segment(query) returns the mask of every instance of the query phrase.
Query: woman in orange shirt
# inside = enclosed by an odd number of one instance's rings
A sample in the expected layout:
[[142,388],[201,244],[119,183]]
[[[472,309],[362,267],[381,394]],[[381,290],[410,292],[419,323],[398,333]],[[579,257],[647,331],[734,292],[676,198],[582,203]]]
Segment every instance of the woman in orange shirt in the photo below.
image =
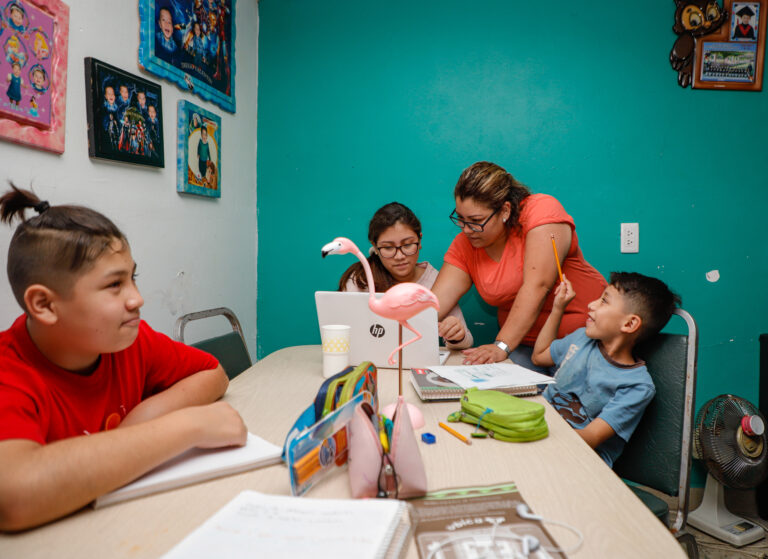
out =
[[444,264],[432,289],[439,299],[441,309],[451,309],[474,284],[485,302],[498,308],[499,331],[495,343],[464,350],[466,364],[493,363],[510,358],[518,364],[535,368],[529,358],[537,335],[550,313],[558,274],[551,241],[553,234],[564,275],[571,281],[577,294],[566,310],[558,332],[559,338],[586,324],[588,303],[599,298],[606,284],[605,280],[584,258],[579,247],[573,219],[555,198],[542,194],[533,194],[500,166],[487,162],[478,162],[466,169],[460,177],[454,190],[456,207],[450,218],[463,231],[455,237],[445,256]]

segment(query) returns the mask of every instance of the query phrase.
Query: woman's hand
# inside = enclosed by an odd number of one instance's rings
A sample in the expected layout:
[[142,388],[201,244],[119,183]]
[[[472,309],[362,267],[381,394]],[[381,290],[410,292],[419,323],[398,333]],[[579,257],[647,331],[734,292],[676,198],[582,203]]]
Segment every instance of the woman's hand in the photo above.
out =
[[471,348],[463,351],[464,357],[463,364],[468,365],[492,363],[503,361],[507,359],[507,353],[503,350],[494,344],[487,344],[475,348]]
[[438,333],[446,342],[457,343],[461,342],[466,336],[466,331],[460,320],[454,316],[448,316],[442,321],[438,322]]

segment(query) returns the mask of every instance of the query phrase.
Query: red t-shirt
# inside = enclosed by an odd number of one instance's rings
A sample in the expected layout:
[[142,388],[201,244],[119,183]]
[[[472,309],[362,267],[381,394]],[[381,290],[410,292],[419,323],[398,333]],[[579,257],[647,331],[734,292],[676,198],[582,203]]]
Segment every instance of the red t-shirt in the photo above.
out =
[[[463,233],[456,235],[443,260],[469,274],[480,295],[487,304],[498,307],[498,320],[500,325],[504,324],[523,281],[525,238],[530,229],[546,224],[557,223],[567,223],[572,229],[571,245],[561,270],[573,285],[576,295],[573,301],[567,307],[558,331],[558,338],[568,334],[585,325],[588,304],[600,296],[606,285],[605,279],[585,260],[579,247],[573,219],[553,196],[542,194],[532,194],[523,200],[520,206],[521,233],[513,232],[509,234],[500,262],[494,262],[484,249],[475,249]],[[551,311],[554,294],[554,288],[546,298],[542,310],[531,329],[522,340],[523,345],[534,345],[537,336]],[[551,244],[541,248],[552,252]]]
[[26,315],[21,315],[10,328],[0,334],[0,439],[30,439],[43,444],[66,438],[115,428],[130,411],[143,400],[171,386],[179,380],[197,372],[215,368],[218,362],[213,356],[200,350],[187,346],[151,329],[145,322],[141,321],[137,338],[131,346],[117,353],[103,354],[95,371],[87,376],[79,375],[61,368],[51,362],[37,349],[26,328]]

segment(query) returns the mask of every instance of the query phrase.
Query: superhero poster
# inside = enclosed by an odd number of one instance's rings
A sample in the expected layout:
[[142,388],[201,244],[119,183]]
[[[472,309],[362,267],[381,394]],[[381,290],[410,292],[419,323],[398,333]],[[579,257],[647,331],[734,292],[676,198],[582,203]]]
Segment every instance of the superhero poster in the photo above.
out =
[[175,83],[185,90],[189,90],[231,112],[235,112],[234,80],[235,76],[235,0],[139,0],[140,34],[139,63],[142,68]]
[[162,120],[163,116],[161,89],[159,85],[93,58],[85,58],[86,104],[88,127],[89,156],[159,167],[164,167],[163,132]]

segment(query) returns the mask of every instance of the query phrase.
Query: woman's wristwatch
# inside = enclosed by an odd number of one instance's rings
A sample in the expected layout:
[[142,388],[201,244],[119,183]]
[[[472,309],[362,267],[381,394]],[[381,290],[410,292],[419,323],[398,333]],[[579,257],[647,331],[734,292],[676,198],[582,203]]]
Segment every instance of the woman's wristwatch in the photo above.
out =
[[511,352],[511,351],[508,345],[504,342],[500,340],[495,340],[494,344],[505,352],[507,356],[508,359]]

